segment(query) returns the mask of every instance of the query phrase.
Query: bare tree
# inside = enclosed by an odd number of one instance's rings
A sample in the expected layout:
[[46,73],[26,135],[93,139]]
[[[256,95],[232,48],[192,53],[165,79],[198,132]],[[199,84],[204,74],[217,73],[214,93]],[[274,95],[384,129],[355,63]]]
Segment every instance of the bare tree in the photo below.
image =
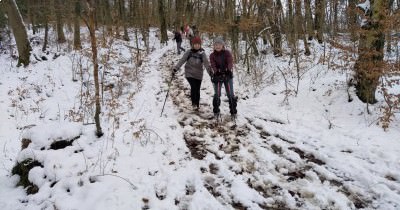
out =
[[278,57],[281,56],[282,56],[282,39],[280,23],[282,9],[282,5],[280,0],[276,0],[276,4],[273,8],[273,19],[271,27],[271,30],[274,38],[273,51],[274,56]]
[[304,0],[305,8],[305,17],[306,31],[308,35],[308,40],[312,40],[314,36],[314,24],[312,16],[311,4],[311,0]]
[[30,55],[31,47],[28,38],[27,33],[22,17],[15,1],[16,0],[5,0],[4,2],[6,10],[5,10],[9,20],[9,24],[13,32],[16,41],[19,57],[17,66],[20,66],[21,64],[25,66],[29,65],[30,61]]
[[62,0],[55,0],[54,4],[55,8],[56,21],[57,37],[57,41],[58,43],[62,43],[66,42],[66,40],[63,29],[64,28],[64,24],[62,15],[63,11],[63,7],[64,1]]
[[160,29],[161,37],[160,42],[163,44],[168,42],[167,29],[166,20],[166,16],[164,6],[164,0],[158,0],[158,6],[160,25]]
[[183,26],[184,9],[184,7],[183,9],[184,3],[186,1],[182,0],[175,0],[175,13],[176,11],[175,18],[175,27],[179,27]]
[[305,50],[304,54],[307,56],[311,55],[310,51],[306,37],[305,30],[304,19],[301,10],[301,2],[298,0],[296,1],[295,2],[295,11],[296,23],[295,27],[297,36],[296,39],[296,43],[298,39],[302,39],[304,44],[304,50]]
[[74,49],[77,50],[81,49],[82,48],[81,44],[80,33],[80,23],[81,9],[81,5],[80,0],[75,0],[75,7],[74,24]]
[[117,1],[119,2],[119,9],[120,19],[122,22],[124,34],[123,36],[123,40],[128,41],[129,41],[129,37],[127,27],[126,15],[125,0],[121,0]]
[[315,21],[316,37],[319,43],[322,44],[324,39],[323,39],[325,16],[325,4],[326,6],[325,0],[315,0]]
[[94,0],[88,0],[86,1],[87,5],[87,15],[88,20],[86,20],[87,26],[89,30],[91,43],[92,53],[93,67],[93,71],[95,87],[95,113],[94,118],[96,126],[96,133],[97,137],[101,137],[103,134],[102,129],[100,123],[100,115],[101,111],[100,98],[99,75],[98,54],[96,37],[95,30],[95,14],[94,12],[95,8],[95,4]]

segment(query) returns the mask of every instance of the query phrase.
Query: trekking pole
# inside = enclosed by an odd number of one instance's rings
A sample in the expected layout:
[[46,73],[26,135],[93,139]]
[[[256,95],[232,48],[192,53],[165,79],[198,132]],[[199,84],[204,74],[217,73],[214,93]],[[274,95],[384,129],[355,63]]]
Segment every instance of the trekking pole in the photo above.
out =
[[163,108],[162,106],[162,111],[160,116],[161,118],[166,102],[166,101],[168,97],[170,89],[171,83],[175,75],[174,73],[171,77],[171,78],[168,84],[168,88],[165,100],[164,101]]

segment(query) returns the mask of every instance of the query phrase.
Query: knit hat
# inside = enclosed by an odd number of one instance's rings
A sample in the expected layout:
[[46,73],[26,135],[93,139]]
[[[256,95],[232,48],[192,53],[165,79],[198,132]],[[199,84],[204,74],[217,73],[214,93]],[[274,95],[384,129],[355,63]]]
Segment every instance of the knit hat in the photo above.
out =
[[214,40],[214,45],[217,44],[225,45],[225,43],[222,37],[216,37]]
[[201,44],[201,42],[202,42],[200,37],[197,36],[192,39],[192,44]]

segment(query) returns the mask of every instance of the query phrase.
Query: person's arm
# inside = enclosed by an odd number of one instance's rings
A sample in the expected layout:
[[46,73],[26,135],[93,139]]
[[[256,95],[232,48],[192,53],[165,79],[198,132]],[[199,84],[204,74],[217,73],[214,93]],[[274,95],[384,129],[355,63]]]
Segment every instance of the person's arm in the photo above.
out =
[[211,76],[212,76],[212,73],[210,63],[207,56],[205,52],[204,51],[202,55],[203,65],[206,69],[207,73]]
[[230,51],[226,50],[225,57],[226,55],[227,68],[229,71],[233,71],[233,57]]
[[187,61],[190,54],[191,53],[189,49],[188,51],[186,51],[182,57],[175,66],[174,69],[179,70],[182,65]]
[[210,67],[211,75],[215,73],[216,71],[217,73],[217,70],[215,58],[215,54],[213,53],[211,53],[210,56]]

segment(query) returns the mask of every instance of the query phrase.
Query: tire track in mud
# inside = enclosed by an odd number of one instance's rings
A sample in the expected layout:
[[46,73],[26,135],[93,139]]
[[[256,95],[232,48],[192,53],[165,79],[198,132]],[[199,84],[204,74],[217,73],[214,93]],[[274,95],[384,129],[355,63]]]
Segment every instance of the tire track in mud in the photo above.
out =
[[[282,209],[329,208],[335,205],[334,200],[324,206],[313,203],[315,193],[303,190],[304,183],[312,179],[320,182],[323,190],[329,188],[332,192],[346,196],[349,201],[348,208],[365,208],[370,206],[371,201],[352,191],[344,184],[345,180],[338,176],[328,178],[325,174],[329,169],[325,166],[325,162],[319,159],[311,152],[307,152],[296,146],[294,142],[278,134],[272,135],[252,119],[247,118],[243,121],[239,120],[236,126],[225,117],[219,126],[215,126],[212,122],[212,108],[209,104],[201,103],[201,110],[197,112],[192,111],[190,102],[188,86],[185,79],[181,76],[171,84],[170,96],[174,104],[178,108],[180,115],[178,119],[180,124],[184,130],[183,137],[191,153],[191,157],[203,162],[205,166],[199,169],[203,175],[204,187],[223,205],[235,209]],[[160,64],[164,78],[169,78],[175,56],[173,52],[169,51],[160,59]],[[250,192],[256,192],[259,196],[244,205],[232,185],[246,186]],[[211,92],[202,88],[202,100],[211,99]],[[284,126],[283,122],[259,118],[261,121],[270,122]],[[193,189],[189,187],[189,194],[193,194]],[[288,204],[286,200],[292,200],[293,204]],[[314,185],[312,183],[306,186]]]

